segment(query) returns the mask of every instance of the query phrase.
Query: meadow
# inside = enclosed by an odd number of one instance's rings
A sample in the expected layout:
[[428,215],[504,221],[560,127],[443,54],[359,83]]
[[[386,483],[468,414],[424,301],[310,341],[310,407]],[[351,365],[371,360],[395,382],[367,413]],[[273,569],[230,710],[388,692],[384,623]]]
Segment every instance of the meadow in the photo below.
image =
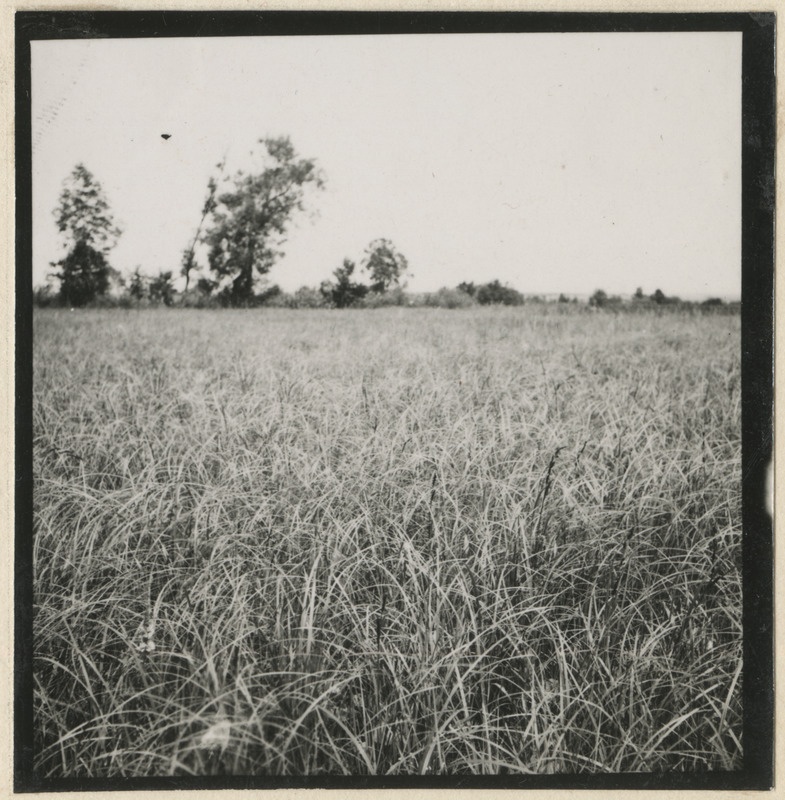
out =
[[39,776],[488,774],[729,770],[742,766],[740,317],[668,310],[616,314],[554,304],[516,308],[333,310],[36,310],[34,321],[34,607],[35,767]]

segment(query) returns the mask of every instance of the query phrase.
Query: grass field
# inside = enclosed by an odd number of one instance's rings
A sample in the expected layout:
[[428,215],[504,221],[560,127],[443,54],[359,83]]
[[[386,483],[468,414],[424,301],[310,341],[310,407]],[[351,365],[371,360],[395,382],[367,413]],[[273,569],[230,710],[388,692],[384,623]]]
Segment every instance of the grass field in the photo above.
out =
[[587,313],[585,308],[528,305],[517,309],[330,311],[36,311],[34,349],[35,761],[40,776],[113,776],[219,774],[480,774],[729,769],[741,767],[741,694],[740,323],[737,315]]

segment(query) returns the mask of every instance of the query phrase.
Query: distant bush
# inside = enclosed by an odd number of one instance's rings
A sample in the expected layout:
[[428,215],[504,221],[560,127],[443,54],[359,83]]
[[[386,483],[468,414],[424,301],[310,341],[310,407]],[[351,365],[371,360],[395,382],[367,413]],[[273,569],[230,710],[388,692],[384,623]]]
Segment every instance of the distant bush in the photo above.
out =
[[659,288],[649,297],[656,305],[678,305],[682,303],[681,299],[677,296],[666,296]]
[[[140,302],[133,299],[126,294],[120,295],[107,295],[99,295],[89,303],[87,307],[101,309],[128,309],[140,306]],[[146,305],[150,305],[145,301],[140,301]]]
[[180,301],[182,306],[188,308],[195,308],[200,309],[213,307],[217,305],[209,296],[197,291],[193,289],[190,289],[181,295]]
[[407,295],[401,286],[395,286],[381,293],[375,291],[367,293],[357,301],[356,306],[364,308],[375,308],[397,306],[404,306],[409,304]]
[[596,308],[607,308],[611,307],[618,308],[623,305],[623,301],[621,297],[617,295],[609,296],[603,289],[597,289],[589,299],[589,306]]
[[222,307],[222,303],[215,291],[217,287],[216,282],[208,278],[200,277],[190,287],[187,291],[180,295],[180,304],[185,307],[191,308],[206,309],[218,308]]
[[293,294],[282,291],[281,292],[270,297],[263,302],[255,302],[253,306],[249,305],[246,307],[282,308],[286,308],[289,309],[297,307],[294,298]]
[[34,306],[42,308],[59,305],[59,299],[57,294],[51,286],[47,285],[46,286],[36,287],[33,291],[33,302]]
[[430,307],[435,307],[451,309],[472,307],[478,304],[472,295],[458,288],[448,288],[444,287],[435,292],[429,293],[423,296],[422,305]]
[[315,288],[306,286],[302,286],[292,295],[293,307],[298,308],[322,308],[326,306],[325,298],[321,292]]
[[149,279],[143,275],[139,266],[136,266],[131,276],[127,288],[128,295],[135,301],[140,301],[148,296],[148,291],[147,286]]
[[270,305],[275,302],[277,298],[283,294],[282,290],[276,283],[264,290],[255,294],[252,305],[255,306],[261,306]]
[[593,293],[589,299],[589,305],[593,307],[602,308],[607,304],[608,296],[604,290],[598,289]]
[[[230,285],[219,292],[210,296],[218,307],[258,308],[264,306],[275,306],[280,305],[279,298],[282,293],[282,291],[278,285],[274,284],[259,292],[255,293],[248,297],[242,297],[238,295],[234,288]],[[214,307],[210,305],[205,307]]]
[[525,302],[522,294],[513,288],[503,285],[497,280],[495,280],[480,286],[476,290],[475,297],[480,304],[486,305],[490,304],[517,305],[521,305]]
[[355,282],[352,278],[356,264],[348,258],[343,261],[342,266],[333,271],[335,282],[325,281],[320,285],[320,291],[324,298],[327,305],[339,308],[343,308],[357,304],[368,293],[369,289],[366,285]]
[[173,284],[173,276],[171,271],[161,271],[158,276],[152,279],[149,284],[149,298],[154,303],[162,303],[167,306],[171,306],[174,301],[174,296],[175,292]]
[[331,304],[319,290],[313,287],[303,286],[293,293],[288,293],[282,291],[270,297],[264,304],[265,307],[278,308],[299,309],[331,307]]
[[724,315],[734,315],[740,313],[742,304],[738,301],[732,301],[726,302],[719,298],[709,298],[696,306],[701,313],[717,314]]

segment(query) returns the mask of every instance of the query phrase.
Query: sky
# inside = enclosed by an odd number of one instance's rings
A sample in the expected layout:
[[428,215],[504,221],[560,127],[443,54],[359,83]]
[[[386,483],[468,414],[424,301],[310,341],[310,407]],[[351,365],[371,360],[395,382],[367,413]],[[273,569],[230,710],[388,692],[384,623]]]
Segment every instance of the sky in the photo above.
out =
[[696,299],[712,296],[739,299],[741,276],[741,33],[735,33],[488,34],[67,40],[32,42],[33,280],[39,286],[66,250],[52,216],[65,178],[82,161],[98,180],[124,233],[108,259],[121,272],[179,270],[181,254],[195,235],[210,176],[225,155],[228,171],[253,168],[250,152],[261,137],[288,135],[300,156],[314,158],[326,177],[326,189],[312,196],[309,212],[293,218],[282,257],[267,277],[287,291],[326,280],[346,257],[359,262],[371,240],[388,237],[409,260],[412,292],[497,279],[525,293],[587,295],[598,289],[629,296],[638,288]]

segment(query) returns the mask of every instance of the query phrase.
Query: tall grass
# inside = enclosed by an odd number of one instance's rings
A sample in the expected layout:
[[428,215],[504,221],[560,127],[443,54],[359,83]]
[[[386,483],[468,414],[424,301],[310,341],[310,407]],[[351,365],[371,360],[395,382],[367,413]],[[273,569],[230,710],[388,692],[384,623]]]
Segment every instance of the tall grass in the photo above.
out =
[[574,309],[528,306],[520,309],[196,312],[35,312],[35,663],[35,760],[40,776],[287,774],[522,773],[734,769],[741,763],[740,412],[740,319],[728,316],[583,314]]

